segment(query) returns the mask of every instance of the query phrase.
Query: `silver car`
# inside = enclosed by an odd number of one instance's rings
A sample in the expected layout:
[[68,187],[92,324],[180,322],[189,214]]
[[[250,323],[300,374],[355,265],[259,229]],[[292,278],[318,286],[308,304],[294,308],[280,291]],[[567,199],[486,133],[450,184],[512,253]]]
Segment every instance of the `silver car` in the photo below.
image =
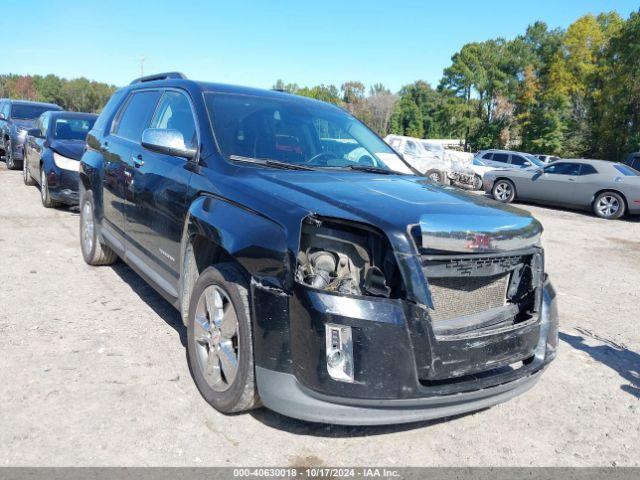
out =
[[618,219],[626,212],[630,214],[640,214],[640,172],[626,165],[602,160],[579,160],[560,160],[540,168],[513,169],[488,172],[484,177],[484,189],[500,202],[509,203],[516,199],[579,209],[590,209],[599,217],[607,219]]

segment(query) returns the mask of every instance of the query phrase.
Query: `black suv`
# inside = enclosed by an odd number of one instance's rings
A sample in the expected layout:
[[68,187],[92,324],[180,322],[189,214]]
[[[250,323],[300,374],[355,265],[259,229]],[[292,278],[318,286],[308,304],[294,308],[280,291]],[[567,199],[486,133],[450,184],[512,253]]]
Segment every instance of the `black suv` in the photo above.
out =
[[6,165],[8,169],[18,169],[22,167],[22,162],[24,154],[24,144],[28,131],[36,126],[36,122],[39,116],[43,113],[50,110],[62,110],[62,108],[55,104],[43,103],[19,100],[0,99],[0,148],[5,158]]
[[85,261],[92,265],[111,264],[119,256],[180,311],[188,333],[188,356],[193,377],[204,398],[221,412],[240,412],[262,404],[283,414],[312,421],[347,424],[399,423],[453,415],[487,407],[530,389],[555,354],[557,342],[556,294],[545,278],[540,224],[526,212],[436,184],[418,175],[364,124],[336,106],[286,93],[191,81],[176,72],[138,79],[113,95],[89,134],[80,169],[80,244]]

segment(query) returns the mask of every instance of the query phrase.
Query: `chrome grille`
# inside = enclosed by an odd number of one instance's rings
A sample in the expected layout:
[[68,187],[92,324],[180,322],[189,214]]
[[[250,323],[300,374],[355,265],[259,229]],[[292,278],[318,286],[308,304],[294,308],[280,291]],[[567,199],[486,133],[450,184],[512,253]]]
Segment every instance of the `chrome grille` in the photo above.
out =
[[502,273],[501,274],[484,277],[477,276],[473,277],[466,276],[462,277],[449,277],[433,278],[429,280],[429,284],[434,308],[431,312],[431,317],[434,322],[476,314],[506,305],[506,297],[510,273]]

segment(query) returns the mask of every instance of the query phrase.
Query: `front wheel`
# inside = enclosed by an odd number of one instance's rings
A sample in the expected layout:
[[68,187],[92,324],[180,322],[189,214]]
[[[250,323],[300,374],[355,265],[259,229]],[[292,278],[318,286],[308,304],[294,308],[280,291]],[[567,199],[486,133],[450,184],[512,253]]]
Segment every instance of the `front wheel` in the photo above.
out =
[[495,182],[492,190],[492,194],[495,199],[501,202],[506,203],[510,203],[514,200],[515,196],[515,187],[513,183],[509,180],[502,179]]
[[49,190],[47,177],[46,172],[43,165],[40,168],[40,181],[41,199],[42,203],[45,208],[50,208],[55,207],[59,204],[57,202],[51,199]]
[[248,296],[248,282],[239,267],[231,263],[224,263],[204,270],[196,282],[191,297],[188,316],[188,356],[191,373],[198,388],[205,400],[220,412],[227,413],[235,413],[249,410],[259,405],[259,401],[255,384],[255,377],[252,334]]
[[16,168],[15,161],[13,157],[13,148],[11,139],[10,139],[6,142],[5,147],[5,161],[7,169],[11,170],[15,170]]
[[625,208],[625,204],[624,200],[620,194],[613,192],[604,192],[597,196],[594,202],[593,207],[594,212],[598,217],[606,219],[618,219],[624,214]]
[[93,266],[113,264],[117,259],[117,254],[109,247],[101,243],[97,233],[94,211],[95,213],[93,194],[91,190],[85,190],[80,200],[80,241],[82,254],[86,263]]
[[449,183],[444,181],[449,179],[445,175],[442,171],[435,169],[431,169],[426,172],[425,175],[426,176],[433,181],[442,184]]
[[28,169],[28,163],[26,157],[23,161],[23,181],[25,185],[30,186],[31,186],[35,185],[35,182],[30,173]]
[[481,190],[483,187],[483,182],[482,178],[478,175],[475,175],[473,181],[473,186],[474,190]]

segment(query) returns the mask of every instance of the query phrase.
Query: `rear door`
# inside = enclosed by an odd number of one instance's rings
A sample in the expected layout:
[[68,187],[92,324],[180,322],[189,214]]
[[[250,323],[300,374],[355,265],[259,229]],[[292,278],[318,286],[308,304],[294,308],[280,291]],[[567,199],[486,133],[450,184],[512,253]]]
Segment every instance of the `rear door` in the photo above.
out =
[[132,174],[133,166],[131,159],[132,152],[135,146],[139,144],[142,132],[147,125],[155,109],[156,104],[161,94],[159,90],[138,90],[131,93],[119,111],[112,125],[109,135],[104,138],[104,165],[103,190],[104,224],[113,229],[120,238],[126,238],[125,227],[125,213],[127,206],[131,204],[133,196]]
[[[126,230],[132,244],[139,252],[140,257],[145,255],[158,274],[171,283],[177,282],[178,276],[181,241],[186,213],[186,197],[193,168],[196,163],[187,159],[155,152],[146,149],[137,143],[132,152],[134,165],[132,183],[133,201],[127,207]],[[195,117],[190,98],[185,91],[174,89],[167,89],[159,100],[155,113],[148,128],[177,130],[182,134],[187,147],[198,148],[199,143]]]

